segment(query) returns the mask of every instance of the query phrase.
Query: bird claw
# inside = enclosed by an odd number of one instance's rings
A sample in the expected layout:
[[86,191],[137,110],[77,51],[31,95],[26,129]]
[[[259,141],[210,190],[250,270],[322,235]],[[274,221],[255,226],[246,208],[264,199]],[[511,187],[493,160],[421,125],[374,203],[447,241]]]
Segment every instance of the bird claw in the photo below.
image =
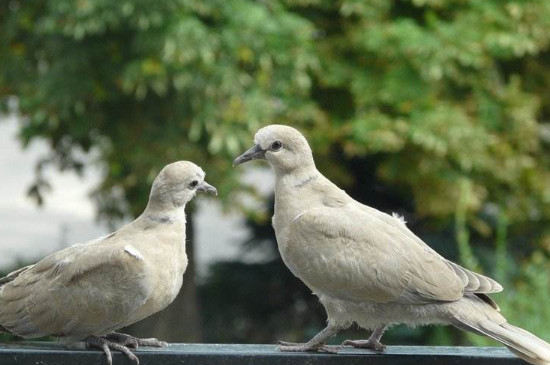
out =
[[85,343],[91,348],[97,348],[103,351],[107,359],[108,365],[113,365],[111,349],[116,350],[121,352],[133,362],[137,365],[139,365],[139,360],[137,356],[131,352],[131,350],[126,346],[119,343],[113,342],[103,337],[95,336],[90,336],[85,339]]
[[104,337],[107,341],[131,348],[136,349],[140,346],[136,338],[134,338],[131,336],[115,333],[114,333],[104,336]]
[[145,338],[143,339],[137,338],[138,343],[140,346],[159,347],[167,347],[168,345],[168,343],[164,341],[160,341],[156,338]]
[[332,346],[324,345],[319,348],[319,349],[321,352],[325,352],[333,354],[338,354],[338,353],[341,348],[341,346]]
[[104,337],[107,339],[107,340],[118,344],[136,349],[140,346],[159,347],[164,347],[168,346],[168,344],[155,338],[139,338],[126,334],[114,332]]
[[304,344],[279,341],[279,350],[283,352],[324,352],[328,353],[337,354],[341,347],[339,346],[317,345],[311,345],[306,343]]
[[370,339],[368,340],[359,340],[355,341],[351,340],[345,340],[342,344],[342,346],[351,346],[355,348],[359,348],[370,349],[374,350],[378,352],[383,352],[386,350],[386,346],[381,343],[380,342],[375,340]]

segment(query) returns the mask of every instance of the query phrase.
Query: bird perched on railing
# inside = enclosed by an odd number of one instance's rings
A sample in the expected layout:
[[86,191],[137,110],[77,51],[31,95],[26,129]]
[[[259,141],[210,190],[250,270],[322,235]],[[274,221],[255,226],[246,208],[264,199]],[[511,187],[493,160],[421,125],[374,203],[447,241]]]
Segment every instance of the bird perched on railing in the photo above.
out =
[[121,351],[132,360],[139,363],[137,358],[128,347],[149,346],[161,347],[167,344],[156,339],[141,339],[114,331],[143,319],[163,309],[173,301],[179,292],[188,262],[185,247],[185,207],[198,191],[217,193],[215,188],[204,181],[205,174],[200,167],[188,161],[180,161],[167,165],[154,180],[147,208],[137,219],[105,237],[69,247],[48,256],[37,263],[15,271],[0,280],[0,330],[25,338],[34,338],[50,335],[64,338],[69,341],[84,340],[89,346],[103,349],[110,365],[112,361],[110,349]]
[[412,325],[445,324],[490,337],[502,343],[521,358],[533,364],[550,365],[550,344],[522,329],[509,324],[499,312],[498,306],[487,294],[502,291],[501,285],[487,277],[473,272],[443,258],[409,230],[403,219],[379,211],[356,201],[321,174],[316,168],[310,147],[302,134],[294,128],[280,125],[271,125],[261,129],[256,133],[253,147],[234,160],[234,165],[257,159],[266,159],[275,173],[275,207],[272,221],[282,259],[295,276],[299,278],[318,296],[328,315],[328,326],[305,344],[281,343],[281,351],[335,351],[332,347],[326,346],[326,340],[353,323],[373,331],[369,339],[362,341],[344,341],[344,345],[384,351],[384,346],[379,342],[387,326],[400,323]]

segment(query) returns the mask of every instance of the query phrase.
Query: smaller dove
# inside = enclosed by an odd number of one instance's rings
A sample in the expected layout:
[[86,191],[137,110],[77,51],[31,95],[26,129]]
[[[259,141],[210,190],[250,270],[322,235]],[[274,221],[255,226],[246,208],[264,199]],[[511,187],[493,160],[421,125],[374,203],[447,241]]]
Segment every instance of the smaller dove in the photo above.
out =
[[105,237],[72,246],[52,254],[33,265],[21,268],[0,279],[0,332],[6,332],[25,338],[36,338],[49,335],[62,338],[69,342],[82,340],[89,346],[103,350],[110,365],[112,361],[111,349],[121,351],[129,358],[139,364],[139,359],[129,350],[140,345],[161,347],[167,344],[156,339],[141,339],[114,331],[141,320],[167,307],[176,297],[182,285],[183,276],[188,262],[185,249],[186,227],[185,206],[199,191],[217,194],[216,189],[204,181],[205,174],[199,166],[187,161],[180,161],[165,166],[154,181],[146,209],[137,219]]
[[346,340],[343,345],[384,351],[384,346],[379,341],[388,326],[401,323],[413,326],[432,324],[451,325],[460,329],[487,336],[502,343],[524,360],[536,365],[550,365],[550,345],[529,332],[508,323],[489,294],[501,291],[503,286],[490,278],[473,272],[445,259],[427,245],[408,228],[404,219],[397,215],[392,216],[357,202],[318,171],[315,165],[311,149],[303,135],[294,128],[280,125],[270,125],[259,130],[254,138],[255,145],[235,160],[234,165],[257,159],[266,159],[275,173],[275,205],[273,223],[279,250],[286,266],[318,296],[328,315],[328,326],[305,344],[281,343],[282,351],[334,351],[325,345],[329,338],[354,323],[373,332],[368,340],[358,341]]

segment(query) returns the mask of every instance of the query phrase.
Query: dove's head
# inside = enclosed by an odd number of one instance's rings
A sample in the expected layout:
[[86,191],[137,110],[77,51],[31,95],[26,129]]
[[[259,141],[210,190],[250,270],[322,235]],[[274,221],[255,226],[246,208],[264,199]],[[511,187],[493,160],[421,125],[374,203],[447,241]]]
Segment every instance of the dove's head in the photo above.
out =
[[200,167],[193,163],[188,161],[177,161],[164,167],[155,179],[151,191],[149,203],[166,209],[177,208],[182,207],[194,197],[197,191],[217,194],[217,190],[205,181],[205,173]]
[[254,139],[255,145],[234,160],[234,166],[255,159],[265,159],[274,169],[278,173],[290,173],[299,169],[307,169],[315,167],[311,149],[305,137],[296,129],[285,125],[269,125],[259,130],[256,134]]

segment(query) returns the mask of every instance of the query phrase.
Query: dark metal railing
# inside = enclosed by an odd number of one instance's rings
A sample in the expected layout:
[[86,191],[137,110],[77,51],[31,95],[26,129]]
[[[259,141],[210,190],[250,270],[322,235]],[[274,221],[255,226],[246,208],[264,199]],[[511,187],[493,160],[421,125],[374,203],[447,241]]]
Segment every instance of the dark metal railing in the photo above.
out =
[[[173,344],[163,349],[142,347],[134,352],[140,359],[140,365],[258,365],[414,365],[443,365],[447,364],[460,365],[515,365],[526,364],[506,349],[498,347],[439,347],[417,346],[389,346],[384,354],[378,354],[371,351],[345,348],[337,354],[315,353],[280,353],[275,345],[202,344]],[[61,365],[107,365],[106,358],[101,351],[85,349],[83,345],[68,347],[61,343],[41,342],[14,342],[12,343],[0,343],[0,365],[29,364],[48,365],[52,364]],[[132,363],[119,352],[113,351],[113,365]]]

